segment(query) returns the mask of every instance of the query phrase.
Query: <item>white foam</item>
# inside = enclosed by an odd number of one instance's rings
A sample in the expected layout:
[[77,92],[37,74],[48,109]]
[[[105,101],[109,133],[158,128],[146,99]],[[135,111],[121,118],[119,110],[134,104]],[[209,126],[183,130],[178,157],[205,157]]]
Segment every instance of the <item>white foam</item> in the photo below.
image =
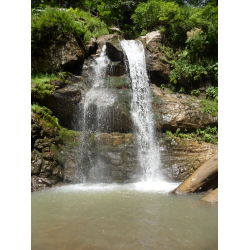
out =
[[142,182],[123,184],[119,184],[115,183],[109,184],[104,183],[94,184],[85,183],[83,184],[75,184],[59,187],[56,188],[57,191],[69,192],[76,191],[88,192],[92,191],[99,192],[107,192],[120,191],[118,192],[126,191],[151,192],[162,192],[166,193],[170,192],[176,188],[180,183],[172,183],[160,181],[159,182],[149,181],[144,181],[146,182]]

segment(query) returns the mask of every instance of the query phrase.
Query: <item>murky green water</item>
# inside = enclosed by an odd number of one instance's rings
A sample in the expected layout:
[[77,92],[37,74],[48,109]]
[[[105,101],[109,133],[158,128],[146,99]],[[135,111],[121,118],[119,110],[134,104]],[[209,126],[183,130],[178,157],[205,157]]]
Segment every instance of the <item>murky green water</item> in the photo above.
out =
[[71,185],[39,192],[32,193],[32,250],[38,250],[42,249],[51,250],[63,249],[72,250],[119,250],[125,249],[134,250],[153,250],[172,249],[203,250],[218,249],[218,205],[206,205],[197,201],[205,195],[201,194],[196,194],[180,196],[168,195],[167,191],[173,190],[177,184],[169,184],[165,183],[146,185],[141,183],[120,185],[115,184],[81,185]]

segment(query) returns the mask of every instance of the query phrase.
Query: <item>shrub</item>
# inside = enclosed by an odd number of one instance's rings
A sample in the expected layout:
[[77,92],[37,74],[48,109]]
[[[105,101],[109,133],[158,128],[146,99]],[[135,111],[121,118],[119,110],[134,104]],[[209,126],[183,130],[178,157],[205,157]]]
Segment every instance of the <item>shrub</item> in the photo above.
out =
[[191,91],[191,95],[195,96],[199,96],[200,92],[200,90],[198,88],[197,90],[193,90]]
[[77,9],[73,10],[73,8],[67,9],[46,7],[44,10],[37,13],[32,10],[31,21],[31,34],[32,42],[34,43],[46,36],[55,37],[62,33],[67,34],[72,34],[81,41],[86,43],[90,40],[91,36],[97,37],[105,34],[109,34],[109,32],[106,24],[96,17],[92,17],[91,14]]
[[179,93],[184,93],[185,91],[184,87],[181,87],[179,91]]
[[186,128],[184,132],[185,133],[180,133],[180,131],[179,127],[173,135],[171,131],[166,131],[166,136],[169,137],[173,138],[174,137],[178,137],[184,139],[194,139],[199,141],[203,141],[214,144],[217,140],[216,133],[217,135],[217,127],[210,128],[210,126],[208,126],[204,129],[206,130],[197,129],[196,132],[188,133],[187,132]]
[[218,87],[211,87],[206,90],[206,95],[207,99],[212,100],[218,101]]
[[218,116],[218,102],[216,101],[209,101],[205,99],[203,99],[200,101],[200,105],[201,104],[203,108],[203,112],[206,113],[211,114],[213,116]]

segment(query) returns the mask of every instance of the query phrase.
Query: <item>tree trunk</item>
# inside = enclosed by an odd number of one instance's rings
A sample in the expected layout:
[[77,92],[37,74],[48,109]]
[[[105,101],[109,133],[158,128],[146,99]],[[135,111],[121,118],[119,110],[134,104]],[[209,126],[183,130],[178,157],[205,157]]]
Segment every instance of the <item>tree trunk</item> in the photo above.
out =
[[218,188],[216,189],[209,194],[203,198],[202,197],[201,201],[214,203],[218,203]]
[[191,193],[201,191],[206,191],[210,189],[214,189],[218,187],[218,154],[216,154],[195,171],[191,176],[182,183],[174,190],[171,192],[176,194]]

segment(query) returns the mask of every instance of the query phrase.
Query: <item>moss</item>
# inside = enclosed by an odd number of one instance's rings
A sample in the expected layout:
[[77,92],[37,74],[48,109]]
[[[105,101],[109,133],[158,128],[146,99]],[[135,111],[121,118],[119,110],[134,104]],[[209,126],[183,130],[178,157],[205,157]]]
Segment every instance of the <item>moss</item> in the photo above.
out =
[[37,74],[31,76],[31,94],[37,98],[38,99],[44,99],[44,97],[45,97],[52,94],[53,91],[55,91],[55,82],[58,81],[62,82],[63,85],[69,84],[70,82],[69,80],[65,80],[71,75],[73,75],[69,72],[58,72],[56,73],[50,73],[52,74],[44,73],[46,74],[40,73],[35,73]]
[[56,141],[59,142],[61,142],[68,145],[74,145],[78,144],[78,139],[77,139],[80,135],[81,133],[61,127],[58,121],[58,118],[57,118],[51,114],[53,114],[51,110],[44,106],[42,108],[38,103],[34,103],[36,104],[31,105],[31,111],[37,114],[38,118],[43,121],[42,122],[45,127],[49,127],[57,130],[59,135],[56,137]]
[[59,148],[57,146],[53,145],[51,145],[51,151],[57,160],[60,164],[64,165],[66,161],[66,157],[60,153]]

